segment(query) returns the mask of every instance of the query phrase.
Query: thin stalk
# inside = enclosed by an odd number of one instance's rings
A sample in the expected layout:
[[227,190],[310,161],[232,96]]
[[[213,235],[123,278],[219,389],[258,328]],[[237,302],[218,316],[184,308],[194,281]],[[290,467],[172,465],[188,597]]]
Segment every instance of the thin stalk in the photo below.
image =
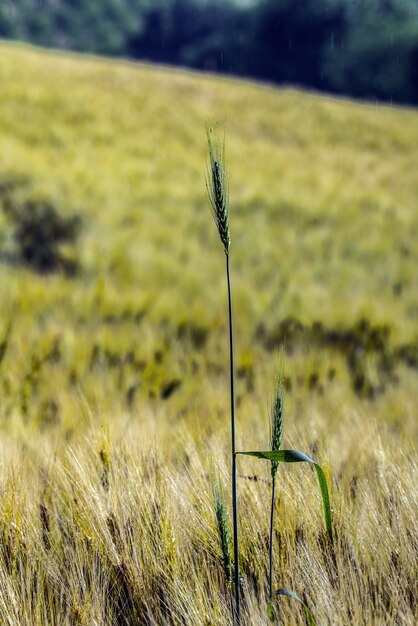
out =
[[273,578],[272,574],[273,570],[273,529],[274,513],[275,491],[275,485],[276,483],[275,476],[272,477],[271,498],[270,525],[269,546],[269,597],[271,602],[273,598]]
[[232,624],[233,623],[235,622],[235,615],[234,600],[233,595],[232,584],[229,588],[229,597],[232,620]]
[[240,583],[239,560],[238,514],[237,485],[236,456],[235,416],[235,399],[234,376],[234,355],[232,298],[230,274],[229,254],[226,254],[226,270],[228,293],[229,331],[230,357],[230,394],[231,416],[231,434],[232,456],[232,499],[233,521],[234,566],[235,604],[235,625],[240,626]]
[[[276,386],[276,390],[272,410],[271,435],[270,447],[272,451],[277,451],[280,449],[283,435],[283,391],[281,380],[279,377]],[[271,498],[270,521],[269,552],[269,596],[271,611],[270,619],[274,620],[274,613],[272,601],[273,597],[273,527],[274,517],[275,495],[276,477],[278,469],[278,463],[274,461],[271,465]]]

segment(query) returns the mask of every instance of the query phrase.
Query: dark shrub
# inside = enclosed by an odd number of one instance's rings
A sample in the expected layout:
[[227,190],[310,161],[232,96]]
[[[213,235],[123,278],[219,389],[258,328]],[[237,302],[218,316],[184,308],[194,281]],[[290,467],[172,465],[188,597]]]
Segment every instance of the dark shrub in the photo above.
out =
[[78,264],[72,252],[68,250],[64,253],[62,248],[64,244],[71,247],[75,244],[80,231],[81,221],[79,215],[65,216],[61,215],[56,208],[49,200],[31,197],[28,193],[28,183],[0,185],[1,198],[5,215],[13,228],[12,238],[16,246],[16,255],[20,261],[30,266],[38,272],[45,273],[61,270],[68,274],[74,274],[78,268]]

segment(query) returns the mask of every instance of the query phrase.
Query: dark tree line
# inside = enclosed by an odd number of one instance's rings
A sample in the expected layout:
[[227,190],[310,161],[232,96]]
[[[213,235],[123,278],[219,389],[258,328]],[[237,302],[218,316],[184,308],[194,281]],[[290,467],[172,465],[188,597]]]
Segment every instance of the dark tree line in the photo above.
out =
[[261,0],[246,4],[231,0],[0,0],[0,36],[26,40],[42,45],[103,54],[149,60],[267,80],[279,84],[288,83],[365,98],[418,104],[418,0]]

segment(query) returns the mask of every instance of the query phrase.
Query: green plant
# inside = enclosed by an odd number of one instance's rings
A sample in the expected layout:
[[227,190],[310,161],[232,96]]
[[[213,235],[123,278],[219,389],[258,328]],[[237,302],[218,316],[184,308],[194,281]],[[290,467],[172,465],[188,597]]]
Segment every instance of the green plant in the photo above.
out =
[[232,557],[230,547],[230,535],[228,515],[223,493],[218,480],[213,485],[213,495],[215,512],[219,537],[221,545],[223,568],[230,596],[231,614],[233,621],[234,619],[234,607],[232,594],[233,568]]
[[315,468],[321,493],[325,520],[328,536],[331,544],[333,540],[332,517],[328,487],[326,477],[322,467],[305,453],[295,450],[281,450],[281,444],[283,432],[283,388],[280,380],[276,392],[273,408],[271,442],[271,450],[263,451],[251,451],[239,452],[235,454],[255,457],[271,461],[271,475],[272,479],[271,486],[270,530],[269,539],[269,603],[267,611],[270,619],[274,621],[275,616],[273,604],[273,596],[284,595],[296,600],[303,605],[308,626],[315,626],[315,621],[307,605],[292,591],[284,589],[273,591],[272,561],[273,557],[273,530],[276,476],[279,463],[298,463],[305,462],[311,464]]
[[[327,483],[322,467],[306,454],[296,450],[281,450],[283,432],[283,392],[282,381],[278,381],[273,405],[270,450],[264,451],[236,451],[235,422],[234,367],[234,352],[232,298],[229,261],[230,251],[229,201],[227,173],[225,163],[225,140],[220,144],[215,128],[207,127],[207,134],[209,153],[209,159],[207,177],[207,188],[213,216],[226,257],[226,274],[228,294],[230,369],[231,440],[232,448],[232,496],[234,539],[234,567],[235,605],[233,611],[233,621],[237,626],[241,625],[240,596],[239,554],[237,483],[236,478],[237,474],[236,463],[237,455],[244,455],[269,460],[271,464],[271,498],[269,544],[269,602],[267,611],[270,619],[274,622],[273,596],[284,595],[296,600],[303,605],[308,626],[315,625],[314,619],[307,605],[292,591],[281,589],[273,592],[273,531],[276,477],[279,463],[293,463],[306,462],[312,464],[316,471],[322,497],[325,519],[329,540],[333,541],[331,508]],[[226,511],[222,500],[218,497],[215,501],[215,505],[224,558],[225,573],[228,580],[230,575],[230,560],[227,552],[226,533]]]
[[229,340],[230,362],[230,399],[231,421],[232,483],[233,531],[234,555],[234,574],[235,596],[234,622],[238,625],[240,624],[240,585],[239,562],[238,513],[236,453],[235,402],[234,373],[234,350],[232,296],[230,273],[230,239],[229,216],[229,194],[227,173],[225,163],[225,141],[221,145],[214,128],[207,126],[207,134],[209,154],[209,159],[207,175],[207,189],[213,216],[226,257],[226,275],[228,298]]
[[[271,436],[271,451],[277,451],[280,449],[283,435],[283,385],[279,379],[276,389],[272,413]],[[271,603],[273,595],[272,574],[273,548],[273,532],[274,512],[275,494],[276,476],[279,465],[278,461],[271,461],[271,501],[270,522],[269,545],[269,598]]]

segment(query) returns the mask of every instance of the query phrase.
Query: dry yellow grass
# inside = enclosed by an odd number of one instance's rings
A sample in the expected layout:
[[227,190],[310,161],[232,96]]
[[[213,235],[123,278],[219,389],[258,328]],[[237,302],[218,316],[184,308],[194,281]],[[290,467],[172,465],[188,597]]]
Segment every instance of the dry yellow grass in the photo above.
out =
[[[416,355],[418,178],[412,165],[418,152],[418,114],[414,111],[375,107],[168,70],[48,53],[13,45],[0,46],[0,177],[30,176],[35,196],[50,198],[62,212],[81,211],[85,223],[78,251],[82,269],[78,277],[42,276],[7,263],[0,264],[0,345],[10,319],[12,330],[0,366],[0,623],[12,626],[121,625],[228,625],[229,613],[211,494],[210,469],[214,458],[227,487],[229,471],[226,303],[222,253],[208,207],[204,186],[205,118],[210,115],[226,119],[231,202],[232,266],[236,319],[238,449],[268,446],[268,409],[273,392],[277,342],[283,319],[292,316],[304,325],[289,340],[284,446],[314,454],[330,471],[336,535],[335,554],[326,547],[316,479],[307,467],[280,467],[275,532],[275,583],[306,595],[319,624],[414,625],[417,621],[417,463]],[[242,565],[247,624],[266,624],[269,467],[261,462],[240,458]],[[278,604],[281,624],[303,624],[300,608],[283,599]],[[8,246],[7,226],[0,213],[0,229]],[[402,345],[409,348],[410,361],[399,356]],[[164,400],[171,382],[182,384]],[[359,319],[368,319],[366,331],[359,330]],[[366,386],[355,389],[361,374]]]

